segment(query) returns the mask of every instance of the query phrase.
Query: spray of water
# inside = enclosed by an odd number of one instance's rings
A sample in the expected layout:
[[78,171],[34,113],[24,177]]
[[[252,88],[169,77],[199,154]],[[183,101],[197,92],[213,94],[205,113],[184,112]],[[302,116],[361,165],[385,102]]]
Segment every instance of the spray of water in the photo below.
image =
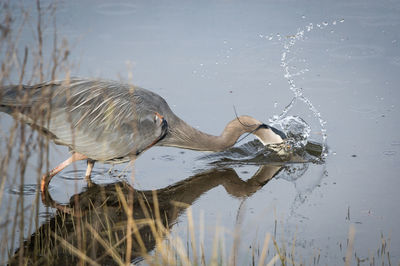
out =
[[[318,110],[309,99],[305,96],[302,88],[297,87],[294,78],[300,76],[309,71],[307,68],[299,70],[293,74],[292,69],[297,69],[290,64],[297,58],[292,52],[297,42],[304,40],[306,34],[316,29],[322,30],[330,26],[335,26],[338,22],[337,20],[330,22],[324,22],[317,24],[310,23],[303,28],[298,29],[296,34],[285,37],[283,37],[279,34],[266,36],[261,35],[259,36],[268,40],[277,40],[283,43],[283,51],[281,57],[281,66],[284,72],[284,77],[287,81],[289,85],[289,89],[293,92],[294,96],[290,102],[279,115],[275,115],[268,121],[273,125],[278,125],[282,127],[284,131],[298,143],[301,145],[305,145],[312,129],[310,127],[305,121],[298,117],[288,116],[289,112],[297,102],[301,102],[306,105],[309,110],[318,121],[320,126],[320,130],[322,138],[322,158],[327,157],[327,141],[326,122]],[[340,22],[344,22],[344,20],[338,20]]]

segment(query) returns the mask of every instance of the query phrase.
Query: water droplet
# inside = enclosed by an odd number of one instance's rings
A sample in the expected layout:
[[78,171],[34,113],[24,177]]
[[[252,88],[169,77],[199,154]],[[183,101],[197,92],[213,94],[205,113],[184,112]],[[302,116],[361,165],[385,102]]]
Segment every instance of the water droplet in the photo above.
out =
[[307,17],[304,15],[300,18],[305,19]]

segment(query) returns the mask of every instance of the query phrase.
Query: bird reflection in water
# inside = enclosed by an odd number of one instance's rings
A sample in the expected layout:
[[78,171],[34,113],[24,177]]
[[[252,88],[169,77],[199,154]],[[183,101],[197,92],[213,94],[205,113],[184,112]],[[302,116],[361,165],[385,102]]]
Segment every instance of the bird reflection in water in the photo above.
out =
[[24,244],[23,250],[17,250],[9,264],[18,263],[19,253],[23,251],[23,256],[28,264],[51,264],[72,265],[76,264],[81,260],[95,264],[110,265],[123,261],[136,262],[145,259],[148,253],[155,249],[157,244],[164,239],[169,230],[176,224],[179,216],[203,194],[221,184],[229,194],[235,197],[242,198],[249,197],[265,185],[283,169],[282,165],[269,164],[261,166],[255,174],[247,181],[243,181],[232,168],[218,168],[206,171],[169,186],[156,190],[137,190],[124,181],[111,184],[92,184],[84,191],[71,197],[69,204],[63,205],[56,203],[48,193],[45,203],[49,206],[57,209],[56,215],[41,226]]

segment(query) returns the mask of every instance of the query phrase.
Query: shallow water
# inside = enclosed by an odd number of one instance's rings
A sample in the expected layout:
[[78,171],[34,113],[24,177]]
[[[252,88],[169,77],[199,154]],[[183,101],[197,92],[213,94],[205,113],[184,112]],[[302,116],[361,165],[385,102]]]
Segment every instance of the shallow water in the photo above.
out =
[[[265,233],[270,232],[280,244],[290,245],[294,240],[297,259],[311,265],[317,257],[319,264],[341,264],[346,254],[349,227],[354,224],[355,234],[352,261],[356,262],[355,256],[366,263],[381,262],[396,264],[400,262],[400,214],[398,203],[400,139],[399,135],[400,31],[400,6],[398,1],[310,1],[254,1],[250,3],[235,1],[176,1],[167,4],[155,1],[120,1],[113,3],[97,0],[96,5],[74,1],[59,3],[57,14],[58,35],[68,39],[71,61],[75,62],[70,75],[129,81],[162,95],[177,115],[195,127],[212,134],[219,134],[226,123],[235,117],[234,106],[238,115],[246,114],[283,128],[285,116],[299,117],[309,125],[308,139],[327,144],[327,156],[321,163],[288,163],[281,169],[267,156],[252,156],[261,148],[248,137],[238,144],[250,146],[224,154],[212,154],[169,148],[155,147],[143,154],[135,163],[133,180],[130,166],[122,165],[111,168],[107,165],[96,164],[92,181],[100,188],[116,182],[140,192],[153,190],[164,191],[173,184],[191,185],[189,181],[203,182],[208,185],[182,189],[193,192],[193,198],[182,200],[191,205],[196,229],[196,239],[204,238],[206,259],[211,258],[216,225],[223,228],[227,254],[231,250],[235,228],[239,228],[238,264],[250,264],[252,251],[262,247]],[[11,226],[21,189],[27,218],[36,194],[38,156],[33,151],[25,173],[24,185],[20,187],[17,152],[12,158],[1,206],[1,225]],[[72,196],[90,191],[83,176],[86,165],[83,161],[55,176],[48,191],[55,203],[67,205]],[[188,233],[187,213],[183,211],[172,220],[171,232],[186,241]],[[56,209],[40,205],[38,226],[46,227],[49,221],[58,219]],[[68,157],[68,150],[63,147],[51,145],[49,167],[53,167]],[[1,113],[1,138],[8,137],[13,121],[11,117]],[[259,187],[250,186],[262,163],[270,167]],[[29,28],[21,38],[21,47],[33,43]],[[382,245],[382,235],[391,252],[383,256],[376,253]],[[23,236],[26,241],[33,232],[25,224]],[[12,255],[18,245],[12,247],[3,241]],[[45,37],[52,38],[51,27],[45,31]],[[0,261],[8,260],[4,252]],[[299,132],[306,133],[308,129],[303,127]],[[2,141],[1,146],[4,152],[6,143]],[[13,235],[8,231],[8,243]],[[199,229],[204,221],[204,232]]]

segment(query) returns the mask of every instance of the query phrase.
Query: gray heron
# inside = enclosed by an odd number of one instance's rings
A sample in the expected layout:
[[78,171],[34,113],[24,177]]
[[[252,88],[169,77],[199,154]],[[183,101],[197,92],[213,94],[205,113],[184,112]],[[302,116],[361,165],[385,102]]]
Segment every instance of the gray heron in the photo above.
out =
[[138,87],[113,81],[71,78],[63,81],[52,81],[30,86],[26,85],[12,85],[1,87],[0,110],[9,114],[49,137],[57,144],[68,146],[72,154],[68,159],[44,175],[41,180],[40,188],[43,194],[52,178],[71,163],[80,160],[87,160],[86,178],[89,179],[95,162],[112,163],[121,163],[135,160],[142,153],[154,145],[175,147],[201,151],[223,151],[233,146],[241,135],[245,133],[253,133],[264,145],[281,143],[285,137],[284,133],[249,116],[239,116],[228,123],[220,136],[215,136],[201,132],[189,125],[173,113],[165,100],[154,92]]

